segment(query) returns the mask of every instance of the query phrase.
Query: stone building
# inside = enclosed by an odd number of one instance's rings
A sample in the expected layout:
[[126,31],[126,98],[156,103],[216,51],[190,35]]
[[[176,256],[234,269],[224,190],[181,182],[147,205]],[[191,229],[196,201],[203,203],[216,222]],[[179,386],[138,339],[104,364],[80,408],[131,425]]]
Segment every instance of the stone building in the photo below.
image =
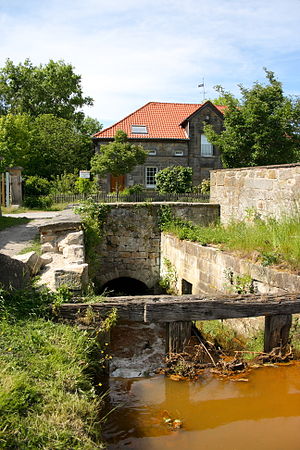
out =
[[103,189],[107,191],[115,191],[116,182],[121,188],[140,183],[148,189],[155,189],[155,174],[162,169],[175,165],[193,167],[193,184],[197,185],[204,179],[209,177],[209,170],[221,168],[220,154],[217,148],[208,142],[203,132],[204,124],[211,124],[216,132],[221,132],[223,125],[223,106],[216,106],[208,101],[203,104],[164,103],[156,102],[150,102],[115,124],[97,133],[93,137],[96,152],[101,151],[101,146],[112,142],[117,130],[122,130],[127,133],[129,139],[132,143],[141,144],[148,153],[148,157],[144,165],[138,166],[128,175],[116,178],[110,175],[103,179]]

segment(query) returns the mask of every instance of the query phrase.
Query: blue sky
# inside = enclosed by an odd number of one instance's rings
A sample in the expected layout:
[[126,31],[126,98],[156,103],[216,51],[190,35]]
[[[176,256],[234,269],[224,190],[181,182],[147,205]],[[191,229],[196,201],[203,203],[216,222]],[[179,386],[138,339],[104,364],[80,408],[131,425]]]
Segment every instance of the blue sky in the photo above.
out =
[[75,72],[81,75],[84,94],[94,98],[94,106],[86,109],[86,114],[97,118],[106,126],[110,125],[149,101],[199,103],[203,98],[203,91],[196,86],[205,79],[206,99],[218,96],[213,88],[217,83],[238,96],[238,83],[250,88],[254,81],[265,81],[263,66],[273,71],[282,83],[286,94],[300,95],[299,75],[300,71],[300,0],[217,0],[213,1],[195,0],[105,0],[0,0],[0,67],[4,65],[7,57],[19,64],[29,57],[34,64],[62,59],[74,66]]

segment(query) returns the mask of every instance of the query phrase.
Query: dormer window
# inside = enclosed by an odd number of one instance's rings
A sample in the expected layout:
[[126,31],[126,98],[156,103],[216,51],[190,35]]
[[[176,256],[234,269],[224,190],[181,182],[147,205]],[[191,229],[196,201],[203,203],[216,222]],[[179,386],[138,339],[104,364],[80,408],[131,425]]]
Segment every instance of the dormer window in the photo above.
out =
[[133,125],[132,124],[131,129],[132,134],[148,134],[147,126],[141,125]]

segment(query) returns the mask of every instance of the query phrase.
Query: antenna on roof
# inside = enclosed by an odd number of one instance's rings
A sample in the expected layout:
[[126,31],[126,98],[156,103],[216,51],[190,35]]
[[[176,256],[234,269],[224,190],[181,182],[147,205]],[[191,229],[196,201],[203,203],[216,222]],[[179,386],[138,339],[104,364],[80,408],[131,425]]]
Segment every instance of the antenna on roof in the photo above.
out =
[[203,102],[205,101],[206,93],[205,88],[204,77],[202,80],[202,83],[198,84],[198,88],[201,88],[202,86],[203,90],[202,94],[203,96]]

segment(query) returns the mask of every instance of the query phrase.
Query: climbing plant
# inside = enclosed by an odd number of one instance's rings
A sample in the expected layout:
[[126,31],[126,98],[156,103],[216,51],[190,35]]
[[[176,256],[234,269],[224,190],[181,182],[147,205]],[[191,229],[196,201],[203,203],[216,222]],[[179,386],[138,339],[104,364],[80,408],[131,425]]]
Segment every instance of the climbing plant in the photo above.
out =
[[178,293],[177,286],[178,276],[175,268],[170,260],[166,258],[163,258],[163,264],[164,274],[161,278],[159,284],[165,291],[168,294],[172,295],[177,295]]
[[106,222],[107,216],[111,208],[109,204],[97,203],[91,200],[85,200],[79,207],[75,208],[75,212],[81,216],[83,225],[85,240],[85,245],[86,253],[89,264],[89,270],[91,278],[93,278],[94,267],[97,266],[97,262],[99,261],[99,256],[96,251],[96,249],[101,242],[103,234],[103,228]]

